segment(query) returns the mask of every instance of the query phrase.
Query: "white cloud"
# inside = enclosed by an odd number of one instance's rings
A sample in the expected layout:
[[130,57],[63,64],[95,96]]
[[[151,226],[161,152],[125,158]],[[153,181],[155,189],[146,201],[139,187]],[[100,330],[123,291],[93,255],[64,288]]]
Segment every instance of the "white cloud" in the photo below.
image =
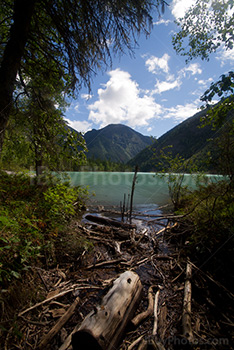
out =
[[188,78],[192,75],[193,76],[197,74],[202,74],[202,70],[198,63],[193,63],[178,71],[176,78],[174,74],[170,74],[170,68],[168,64],[170,57],[168,54],[164,54],[161,59],[153,56],[144,63],[148,66],[148,70],[154,74],[158,72],[161,69],[165,75],[165,80],[163,81],[156,80],[155,89],[151,93],[151,95],[156,94],[160,94],[167,91],[174,89],[180,89],[184,79]]
[[219,50],[217,57],[216,55],[216,59],[221,61],[221,67],[223,67],[226,63],[233,64],[234,62],[234,47],[232,50],[228,49],[230,50],[226,50],[224,47],[224,45],[220,51]]
[[147,67],[149,72],[151,72],[155,74],[159,72],[160,70],[165,73],[167,73],[169,72],[169,68],[168,64],[170,57],[166,52],[161,58],[155,56],[151,56],[150,58],[146,60],[146,63],[145,63]]
[[202,74],[202,69],[201,69],[199,64],[197,63],[193,63],[183,69],[182,71],[184,72],[188,71],[186,72],[191,72],[192,75],[198,74]]
[[154,94],[161,94],[163,92],[168,91],[173,89],[178,88],[180,87],[182,83],[180,79],[181,78],[179,78],[173,81],[161,81],[157,80],[155,87],[155,89],[153,91]]
[[68,125],[74,129],[79,132],[86,132],[91,129],[92,124],[87,121],[71,120],[67,118],[64,118],[65,120],[68,124]]
[[79,104],[77,103],[74,107],[75,111],[78,112],[79,112]]
[[163,24],[167,26],[167,25],[173,21],[169,20],[165,20],[161,18],[159,21],[152,23],[155,25],[159,25]]
[[81,98],[85,100],[88,100],[92,98],[94,96],[90,94],[87,94],[83,93],[82,95],[81,93]]
[[206,80],[202,80],[202,79],[198,81],[198,84],[203,87],[207,87],[213,80],[214,79],[210,78]]
[[198,99],[194,101],[195,102],[184,104],[186,105],[176,105],[175,107],[167,108],[165,111],[164,118],[170,118],[175,120],[181,122],[186,119],[192,116],[198,112],[199,112],[199,109],[198,109],[201,104],[201,101]]
[[184,16],[186,12],[192,5],[196,3],[196,1],[194,0],[173,0],[171,4],[172,12],[173,16],[177,19],[184,17]]
[[156,103],[152,97],[145,94],[144,92],[142,97],[138,84],[131,78],[130,73],[117,69],[110,72],[109,73],[110,78],[108,82],[102,86],[103,88],[98,89],[98,93],[99,99],[87,107],[90,109],[89,119],[103,127],[111,123],[125,123],[131,127],[141,126],[149,124],[149,120],[153,118],[158,118],[162,111],[160,105]]

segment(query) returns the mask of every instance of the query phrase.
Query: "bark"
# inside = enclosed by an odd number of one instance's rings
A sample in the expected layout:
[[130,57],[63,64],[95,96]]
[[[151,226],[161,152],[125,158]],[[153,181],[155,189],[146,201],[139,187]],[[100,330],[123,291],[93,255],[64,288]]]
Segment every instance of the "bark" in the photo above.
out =
[[84,320],[79,328],[78,332],[74,333],[72,339],[73,350],[79,349],[80,350],[84,349],[101,350],[114,350],[118,345],[122,337],[124,331],[127,325],[132,318],[134,312],[140,300],[142,291],[142,285],[138,275],[131,271],[125,271],[119,278],[115,280],[113,286],[105,296],[102,301],[101,306],[96,307]]
[[8,121],[13,99],[13,93],[15,88],[15,84],[17,73],[20,67],[20,64],[29,35],[30,29],[30,25],[34,9],[35,0],[15,0],[14,3],[13,18],[13,22],[10,31],[10,35],[3,56],[0,68],[0,152],[1,154],[4,138],[5,130],[7,126]]

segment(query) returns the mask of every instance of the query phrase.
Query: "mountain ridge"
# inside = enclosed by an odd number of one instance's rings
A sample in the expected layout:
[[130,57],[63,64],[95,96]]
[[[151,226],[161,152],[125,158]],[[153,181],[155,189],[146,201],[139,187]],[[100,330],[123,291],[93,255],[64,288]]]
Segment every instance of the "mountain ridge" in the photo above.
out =
[[150,136],[145,136],[129,127],[122,124],[110,124],[99,130],[94,129],[85,133],[84,136],[88,150],[87,155],[88,159],[92,158],[96,159],[107,160],[120,163],[126,163],[135,156],[142,150],[151,144],[152,144],[152,140]]

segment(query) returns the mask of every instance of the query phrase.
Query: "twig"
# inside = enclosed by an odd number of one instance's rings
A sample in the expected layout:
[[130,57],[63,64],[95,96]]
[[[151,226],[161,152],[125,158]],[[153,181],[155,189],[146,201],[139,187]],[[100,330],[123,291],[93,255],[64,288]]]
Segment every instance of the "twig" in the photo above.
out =
[[76,307],[80,300],[78,296],[73,303],[69,308],[67,311],[59,320],[54,326],[42,339],[38,347],[40,350],[45,348],[46,346],[52,339],[60,330],[65,324],[67,322],[74,312]]
[[134,347],[135,346],[140,342],[143,337],[143,335],[142,335],[134,341],[128,348],[128,350],[132,350]]
[[87,266],[86,269],[90,269],[100,267],[111,264],[119,263],[120,262],[124,260],[121,258],[119,259],[105,261],[95,264]]
[[51,301],[52,300],[65,295],[66,294],[74,290],[74,288],[70,288],[72,289],[69,289],[60,293],[49,298],[42,301],[23,311],[18,314],[19,317],[32,310],[46,303]]

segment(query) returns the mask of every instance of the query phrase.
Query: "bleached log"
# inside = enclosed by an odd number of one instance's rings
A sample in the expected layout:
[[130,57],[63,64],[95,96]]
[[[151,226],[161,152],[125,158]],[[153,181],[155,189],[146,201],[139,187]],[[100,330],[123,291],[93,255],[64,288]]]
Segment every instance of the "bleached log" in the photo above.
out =
[[96,307],[93,311],[88,314],[80,326],[78,331],[73,334],[72,339],[73,350],[91,349],[94,350],[111,350],[116,348],[120,341],[127,325],[132,318],[135,310],[140,300],[142,289],[142,285],[138,275],[131,271],[127,271],[122,274],[114,281],[113,286],[104,297],[100,306]]
[[158,303],[160,290],[159,288],[155,295],[154,311],[154,323],[152,335],[156,335],[157,331],[158,321]]
[[183,336],[188,339],[191,343],[193,339],[193,335],[191,323],[191,301],[192,289],[191,284],[192,270],[192,266],[190,262],[188,262],[186,268],[186,277],[184,289],[183,311],[182,320]]

